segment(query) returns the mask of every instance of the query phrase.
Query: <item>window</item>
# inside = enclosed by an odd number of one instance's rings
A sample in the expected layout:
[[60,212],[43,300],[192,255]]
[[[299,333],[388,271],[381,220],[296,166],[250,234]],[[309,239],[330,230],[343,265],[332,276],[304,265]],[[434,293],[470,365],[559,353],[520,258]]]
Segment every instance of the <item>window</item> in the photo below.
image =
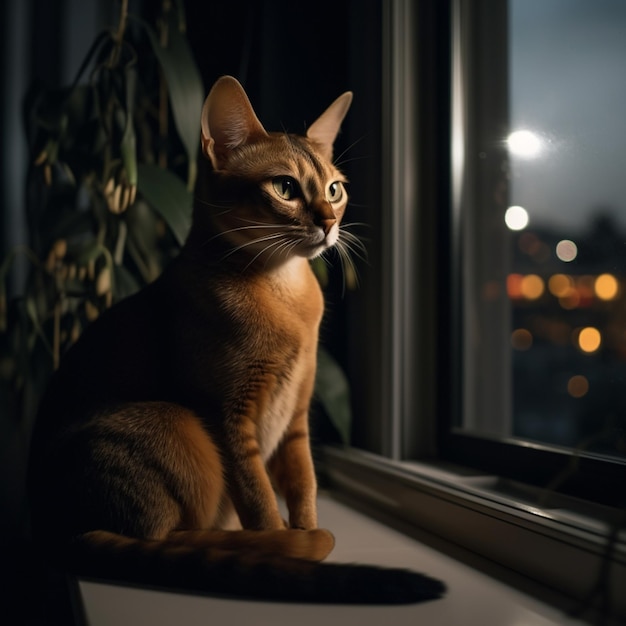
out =
[[[620,164],[626,147],[626,127],[621,104],[626,96],[626,82],[620,78],[620,61],[626,54],[626,42],[622,37],[626,16],[626,5],[609,2],[527,2],[512,0],[502,4],[503,40],[495,71],[492,56],[474,68],[487,93],[500,95],[475,116],[490,114],[491,126],[481,126],[468,157],[473,178],[487,178],[465,202],[465,275],[464,326],[466,379],[463,430],[499,437],[516,437],[624,458],[624,401],[619,387],[625,371],[624,259],[625,188]],[[502,381],[493,389],[495,376]]]
[[626,5],[609,1],[567,3],[561,0],[545,3],[509,1],[509,130],[508,147],[510,170],[508,221],[510,269],[507,279],[508,298],[511,303],[510,330],[512,376],[510,434],[626,461],[626,401],[621,388],[626,372],[626,319],[624,308],[626,293],[626,186],[621,165],[626,151],[626,124],[620,103],[626,98],[626,82],[621,75],[621,61],[626,55],[626,42],[623,36],[626,19]]
[[[381,215],[375,215],[374,268],[367,277],[379,288],[355,308],[352,374],[355,416],[352,449],[327,451],[329,475],[333,483],[392,513],[576,597],[588,594],[603,563],[611,562],[614,590],[626,583],[624,532],[620,535],[626,492],[622,382],[624,366],[626,267],[622,260],[626,219],[621,169],[626,142],[620,110],[626,83],[618,69],[623,57],[626,10],[620,2],[585,0],[459,0],[415,3],[399,0],[381,3],[382,45]],[[362,336],[368,327],[368,356],[364,359]],[[615,601],[619,611],[626,611],[623,600]]]
[[[479,2],[459,18],[465,26],[457,42],[454,136],[456,177],[454,184],[455,225],[459,234],[457,254],[459,344],[455,355],[461,363],[460,402],[453,419],[453,432],[464,436],[469,454],[472,436],[487,443],[508,442],[508,452],[517,447],[516,468],[484,466],[547,486],[558,472],[557,465],[574,452],[587,463],[562,481],[568,492],[621,505],[623,498],[616,482],[626,477],[624,397],[620,390],[626,364],[624,360],[624,241],[622,224],[626,219],[619,154],[626,151],[619,93],[626,95],[626,85],[617,69],[626,47],[620,34],[626,23],[626,6],[612,2],[527,2],[511,0],[504,2]],[[613,469],[616,479],[605,489],[598,486],[598,470],[605,478]],[[532,472],[522,458],[530,445],[537,454]]]

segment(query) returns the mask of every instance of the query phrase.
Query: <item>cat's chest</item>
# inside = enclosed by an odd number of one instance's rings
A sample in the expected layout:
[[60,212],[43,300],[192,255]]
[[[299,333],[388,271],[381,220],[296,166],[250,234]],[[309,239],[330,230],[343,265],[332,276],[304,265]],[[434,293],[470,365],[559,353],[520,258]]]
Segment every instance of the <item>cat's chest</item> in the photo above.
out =
[[272,454],[296,413],[308,409],[315,371],[318,330],[323,308],[323,302],[320,289],[308,266],[294,263],[292,267],[285,268],[285,275],[265,285],[260,300],[271,304],[266,307],[267,316],[265,323],[261,325],[272,339],[266,344],[261,338],[261,353],[268,349],[268,354],[274,352],[277,358],[267,374],[267,401],[257,423],[257,434],[262,456],[266,459]]
[[301,355],[301,357],[292,363],[289,371],[281,376],[268,375],[268,401],[259,417],[257,424],[257,438],[263,459],[267,460],[273,453],[288,427],[295,414],[300,410],[307,410],[309,399],[308,395],[309,379],[314,376],[314,362],[305,355]]
[[227,419],[230,412],[245,412],[245,423],[254,425],[256,438],[263,458],[267,460],[275,449],[296,413],[308,409],[315,371],[318,329],[323,310],[323,298],[318,284],[305,259],[296,259],[274,274],[255,278],[217,281],[212,284],[212,297],[190,298],[191,306],[177,306],[179,316],[168,327],[173,334],[178,366],[173,371],[183,393],[212,398],[215,405],[224,407],[223,423],[240,423]]

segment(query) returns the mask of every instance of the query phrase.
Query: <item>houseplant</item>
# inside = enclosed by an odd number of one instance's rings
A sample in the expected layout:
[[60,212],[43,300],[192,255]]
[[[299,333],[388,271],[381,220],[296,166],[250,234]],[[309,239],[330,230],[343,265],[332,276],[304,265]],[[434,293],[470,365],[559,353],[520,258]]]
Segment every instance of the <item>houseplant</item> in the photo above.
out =
[[[27,442],[40,391],[66,351],[78,338],[83,328],[111,305],[156,278],[183,243],[190,225],[192,194],[195,178],[200,113],[205,90],[185,34],[185,15],[182,1],[164,0],[152,16],[129,14],[128,0],[121,0],[117,25],[97,35],[71,86],[41,90],[30,97],[26,113],[28,139],[32,156],[26,206],[31,245],[13,250],[0,267],[0,377],[9,385],[12,410]],[[349,438],[350,413],[347,380],[328,353],[321,351],[317,394],[341,441]],[[24,290],[8,302],[7,291],[12,263],[21,256],[29,260],[30,269]],[[319,262],[315,269],[323,282],[325,266]]]
[[[2,375],[10,380],[15,403],[23,419],[31,415],[41,386],[51,370],[57,367],[62,354],[76,341],[85,325],[114,303],[154,279],[183,242],[190,224],[192,191],[195,180],[199,117],[205,90],[185,35],[185,20],[182,2],[163,1],[151,21],[128,13],[128,0],[121,0],[117,27],[98,34],[71,86],[41,90],[30,97],[25,121],[34,165],[29,173],[26,209],[31,245],[11,251],[0,268],[0,329],[2,333]],[[7,304],[7,284],[13,262],[22,255],[30,261],[30,270],[22,293]]]

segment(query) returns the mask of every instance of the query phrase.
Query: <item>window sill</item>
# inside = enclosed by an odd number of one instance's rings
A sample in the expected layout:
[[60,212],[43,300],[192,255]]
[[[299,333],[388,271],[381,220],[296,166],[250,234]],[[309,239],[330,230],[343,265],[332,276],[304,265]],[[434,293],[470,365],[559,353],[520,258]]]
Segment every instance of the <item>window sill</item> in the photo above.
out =
[[357,512],[327,494],[322,494],[319,500],[320,524],[333,530],[338,543],[329,560],[341,562],[358,562],[411,568],[444,580],[449,590],[442,599],[421,604],[398,606],[368,606],[310,605],[234,600],[189,594],[180,594],[121,586],[91,581],[79,581],[81,607],[85,626],[122,626],[148,623],[154,626],[181,624],[188,626],[211,624],[252,624],[256,626],[294,624],[301,626],[343,626],[350,624],[373,626],[388,623],[397,626],[424,624],[431,626],[482,626],[489,623],[504,626],[579,626],[584,622],[566,616],[554,597],[539,599],[536,590],[530,590],[518,581],[502,581],[505,576],[502,570],[491,569],[490,576],[448,555],[442,545],[433,546],[432,536],[410,537]]
[[[541,491],[516,483],[454,467],[422,463],[398,463],[359,450],[326,448],[323,455],[323,466],[331,487],[345,493],[391,518],[430,532],[451,543],[525,576],[578,602],[587,598],[596,591],[592,601],[605,610],[609,603],[611,613],[622,618],[626,616],[626,531],[618,533],[610,551],[607,538],[611,525],[621,521],[624,528],[624,512],[567,497],[553,496],[541,507]],[[603,575],[608,582],[602,586]]]

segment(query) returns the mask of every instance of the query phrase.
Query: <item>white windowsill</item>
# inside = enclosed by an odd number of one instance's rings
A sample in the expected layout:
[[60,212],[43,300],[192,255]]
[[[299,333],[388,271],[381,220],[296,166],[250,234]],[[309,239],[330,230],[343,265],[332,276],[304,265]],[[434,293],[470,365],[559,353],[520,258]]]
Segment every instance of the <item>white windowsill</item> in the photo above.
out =
[[416,605],[383,607],[377,606],[327,606],[229,600],[208,597],[160,592],[85,581],[78,581],[87,626],[134,626],[148,623],[152,626],[238,625],[263,626],[293,625],[304,626],[325,626],[357,624],[364,626],[379,626],[386,623],[397,626],[422,624],[432,626],[483,626],[487,624],[502,626],[527,626],[576,625],[584,622],[567,617],[563,611],[528,592],[528,584],[520,579],[518,584],[501,568],[494,566],[490,575],[452,557],[449,551],[441,549],[441,542],[415,540],[352,509],[324,494],[319,501],[320,526],[332,529],[338,542],[330,560],[407,567],[440,579],[448,585],[448,592],[443,599]]
[[[533,580],[535,585],[532,595],[541,594],[549,588],[569,599],[569,606],[583,601],[624,620],[626,616],[626,534],[623,527],[623,511],[553,494],[546,500],[542,491],[491,476],[480,475],[466,468],[418,463],[396,462],[355,449],[326,448],[324,452],[324,468],[333,488],[346,493],[393,527],[401,527],[410,534],[418,528],[434,534],[446,545],[456,545],[463,553],[477,555],[481,561],[500,564],[502,572],[521,574],[520,580]],[[621,527],[613,542],[609,541],[610,527],[618,523]]]

